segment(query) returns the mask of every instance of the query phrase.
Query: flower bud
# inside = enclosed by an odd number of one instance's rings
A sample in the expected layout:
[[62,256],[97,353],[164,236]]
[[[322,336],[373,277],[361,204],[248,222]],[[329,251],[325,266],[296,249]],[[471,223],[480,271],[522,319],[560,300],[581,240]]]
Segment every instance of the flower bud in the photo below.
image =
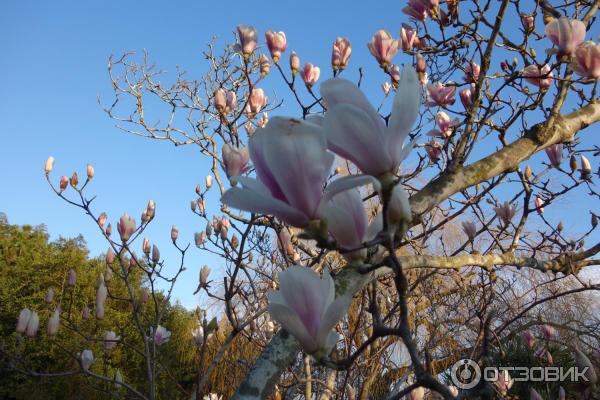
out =
[[25,308],[20,311],[16,327],[16,332],[21,333],[25,333],[28,323],[31,317],[32,313],[28,308]]
[[106,231],[105,231],[107,236],[110,237],[112,232],[112,226],[110,222],[107,226]]
[[100,228],[103,228],[105,223],[106,223],[107,219],[107,214],[104,212],[103,212],[99,215],[98,220],[98,226],[99,224]]
[[67,282],[70,287],[75,286],[76,282],[76,272],[72,269],[71,268],[68,272]]
[[520,14],[521,23],[525,32],[528,33],[534,32],[533,31],[535,27],[535,19],[533,15],[524,13]]
[[532,174],[532,170],[530,166],[528,165],[527,164],[525,171],[525,178],[529,183],[531,180]]
[[231,239],[231,245],[233,249],[237,249],[239,242],[237,236],[234,234]]
[[[117,227],[120,237],[123,242],[127,242],[131,237],[131,235],[136,231],[136,225],[135,220],[130,217],[125,213],[120,219],[117,225]],[[148,215],[148,212],[145,213]]]
[[538,194],[535,199],[535,204],[536,210],[541,216],[544,212],[544,208],[543,207],[544,202],[542,198],[541,198]]
[[200,271],[199,276],[199,282],[201,287],[203,288],[207,288],[208,286],[208,279],[210,272],[211,271],[209,267],[205,265]]
[[106,253],[105,257],[105,261],[107,265],[111,265],[114,261],[115,259],[115,255],[112,249],[112,248],[109,247]]
[[207,222],[205,230],[207,237],[210,237],[212,234],[212,225],[209,223],[211,222]]
[[193,199],[190,203],[190,207],[192,212],[196,212],[197,206],[197,202],[194,200]]
[[179,232],[176,226],[174,224],[171,229],[170,236],[171,234],[171,240],[175,243],[178,237]]
[[48,304],[50,304],[53,302],[54,296],[54,292],[53,288],[50,288],[47,293],[45,298],[45,302]]
[[346,67],[349,59],[351,55],[352,49],[351,45],[348,39],[341,37],[337,37],[333,45],[331,63],[333,71],[344,70]]
[[287,46],[287,42],[285,33],[281,31],[277,32],[271,31],[267,31],[265,34],[266,41],[272,58],[275,63],[278,63],[282,53],[286,50]]
[[53,156],[49,156],[46,161],[45,164],[45,174],[48,175],[49,175],[52,170],[53,169],[55,160]]
[[476,237],[477,233],[477,229],[475,224],[471,221],[463,221],[462,224],[463,230],[471,242]]
[[57,308],[52,315],[48,322],[47,331],[48,336],[54,336],[58,331],[60,324],[60,313],[59,308]]
[[598,217],[594,214],[592,212],[591,218],[591,222],[592,228],[595,228],[598,224]]
[[306,63],[302,71],[301,77],[306,85],[307,87],[311,87],[316,83],[320,76],[320,68],[315,66],[310,63]]
[[31,337],[29,338],[35,337],[39,328],[39,318],[38,314],[34,311],[33,311],[27,323],[27,325],[25,331],[26,336]]
[[104,281],[109,283],[112,278],[113,271],[112,270],[110,267],[107,267],[104,274]]
[[245,59],[248,60],[249,56],[253,53],[257,45],[258,34],[255,28],[251,26],[238,25],[237,29],[239,42],[240,42],[238,46],[242,53]]
[[211,188],[213,183],[213,180],[211,175],[207,175],[205,179],[205,182],[207,190]]
[[86,372],[90,368],[93,362],[94,358],[92,351],[86,349],[81,352],[80,357],[80,362],[82,367]]
[[105,331],[104,336],[104,348],[107,350],[111,350],[115,348],[120,338],[114,331]]
[[148,256],[151,248],[150,243],[148,238],[144,238],[143,243],[143,251],[146,256]]
[[199,247],[205,242],[206,238],[204,231],[199,233],[195,233],[194,237],[195,243],[196,246]]
[[152,245],[152,262],[157,263],[160,261],[160,253],[159,249],[156,245]]
[[591,165],[589,160],[583,155],[582,154],[580,158],[581,164],[581,170],[580,168],[581,175],[581,179],[586,180],[590,178],[591,172]]
[[271,66],[269,60],[266,55],[261,53],[260,57],[259,58],[259,66],[260,72],[263,77],[267,75],[269,73]]
[[85,320],[89,319],[90,313],[89,307],[86,305],[85,304],[82,310],[82,319]]
[[74,188],[76,189],[79,182],[77,173],[75,171],[72,175],[72,177],[70,179],[70,185]]
[[65,190],[67,187],[69,183],[69,179],[65,176],[62,176],[60,180],[59,186],[61,192]]
[[87,176],[88,181],[89,180],[93,179],[95,172],[93,165],[89,164],[87,164],[86,172]]
[[570,158],[570,165],[571,173],[574,173],[578,168],[578,163],[576,158],[573,154]]
[[290,56],[290,67],[292,74],[293,77],[295,77],[300,67],[300,60],[298,55],[293,51],[292,52]]

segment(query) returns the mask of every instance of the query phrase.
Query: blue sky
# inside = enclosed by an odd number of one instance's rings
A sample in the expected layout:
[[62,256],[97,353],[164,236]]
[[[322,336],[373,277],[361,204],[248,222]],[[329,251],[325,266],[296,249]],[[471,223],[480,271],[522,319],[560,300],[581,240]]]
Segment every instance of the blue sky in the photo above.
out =
[[[148,50],[152,61],[172,73],[178,64],[188,71],[190,78],[200,77],[205,68],[202,52],[213,36],[229,41],[236,24],[256,25],[262,42],[265,29],[284,30],[288,38],[288,51],[297,50],[303,62],[309,61],[321,66],[323,77],[330,77],[329,65],[331,44],[336,36],[347,36],[353,44],[354,50],[349,69],[364,66],[365,86],[377,101],[381,98],[380,85],[385,79],[364,45],[378,28],[387,29],[397,36],[401,23],[409,21],[400,11],[405,1],[380,1],[320,2],[317,6],[295,2],[268,1],[256,2],[239,1],[217,2],[194,1],[148,2],[128,1],[76,2],[58,1],[4,1],[0,6],[0,34],[2,38],[0,64],[2,87],[0,94],[1,135],[0,160],[0,180],[3,184],[0,208],[16,224],[45,224],[52,238],[84,234],[93,256],[107,249],[89,218],[60,200],[47,187],[43,174],[43,162],[49,154],[57,159],[53,176],[55,180],[76,170],[82,178],[88,161],[95,166],[96,176],[87,194],[98,194],[95,212],[106,211],[114,225],[117,218],[126,210],[137,219],[150,197],[157,202],[157,218],[148,230],[148,236],[159,246],[164,257],[174,266],[179,263],[170,246],[169,233],[171,224],[178,225],[181,239],[192,240],[194,232],[203,229],[199,219],[190,214],[189,201],[194,198],[195,185],[203,181],[208,171],[194,147],[180,148],[127,135],[115,127],[97,103],[97,95],[109,102],[112,98],[106,69],[107,57],[112,53]],[[194,306],[199,301],[192,294],[197,282],[197,271],[204,263],[218,269],[218,261],[203,258],[197,251],[192,251],[187,270],[175,296],[187,306]],[[268,89],[281,83],[274,73],[264,86]]]

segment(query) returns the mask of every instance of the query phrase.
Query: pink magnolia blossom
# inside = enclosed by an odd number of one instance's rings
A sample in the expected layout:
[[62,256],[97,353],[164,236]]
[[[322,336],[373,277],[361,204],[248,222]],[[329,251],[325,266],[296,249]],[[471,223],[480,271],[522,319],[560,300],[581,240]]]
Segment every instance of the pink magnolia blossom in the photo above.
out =
[[401,48],[405,52],[410,52],[418,43],[419,39],[415,30],[409,25],[403,24],[400,31],[400,40],[399,38]]
[[494,209],[497,216],[506,224],[510,223],[510,222],[516,213],[516,209],[510,202],[506,201],[506,202],[498,204]]
[[96,317],[99,321],[100,320],[104,318],[104,303],[107,297],[108,293],[107,289],[104,283],[105,282],[100,282],[96,294]]
[[272,58],[275,63],[278,63],[282,53],[286,51],[287,45],[286,34],[282,31],[277,32],[271,31],[267,31],[265,34],[266,41]]
[[104,336],[104,348],[107,350],[111,350],[115,348],[120,338],[114,331],[105,331]]
[[575,51],[571,66],[573,70],[583,77],[590,79],[597,80],[600,78],[600,44],[596,44],[591,41],[587,41],[578,47]]
[[130,217],[125,213],[120,219],[118,223],[117,222],[117,227],[121,240],[124,242],[128,241],[133,233],[134,233],[136,229],[136,225],[135,220]]
[[506,395],[513,385],[515,383],[507,370],[502,370],[498,372],[498,379],[494,383],[498,391],[502,395]]
[[251,26],[239,25],[237,27],[238,38],[239,40],[238,48],[242,53],[246,59],[253,53],[257,45],[258,34],[255,28]]
[[533,31],[535,27],[535,18],[532,14],[521,13],[520,16],[521,23],[526,33],[528,33],[533,32]]
[[545,27],[545,35],[551,40],[553,44],[557,46],[559,55],[571,55],[579,45],[585,40],[586,30],[586,25],[582,22],[578,20],[568,18],[563,16],[558,19],[555,19]]
[[576,348],[574,356],[575,365],[580,371],[587,370],[583,374],[583,380],[586,385],[590,386],[595,384],[598,380],[598,376],[593,365],[590,360],[585,353]]
[[381,67],[385,67],[390,64],[392,58],[398,51],[400,44],[397,40],[393,39],[390,33],[384,30],[378,30],[373,36],[371,40],[367,45],[369,50],[373,56],[377,60]]
[[300,59],[298,55],[293,51],[290,55],[290,68],[292,72],[292,76],[295,76],[300,67]]
[[350,42],[347,38],[341,37],[337,37],[333,44],[331,64],[334,71],[340,70],[344,70],[346,67],[352,52],[352,48]]
[[551,84],[553,80],[553,74],[548,65],[545,65],[540,68],[537,65],[533,64],[524,68],[522,74],[525,79],[530,83],[543,89],[548,88]]
[[234,181],[241,183],[242,187],[232,187],[223,196],[221,201],[228,206],[252,212],[271,214],[292,226],[304,227],[312,220],[321,218],[323,207],[331,196],[344,190],[370,182],[370,177],[356,176],[338,179],[329,185],[327,191],[323,194],[323,187],[329,175],[334,158],[326,149],[326,139],[322,128],[317,124],[293,118],[274,117],[265,128],[258,128],[249,141],[249,151],[258,179],[240,176],[232,177]]
[[259,66],[260,72],[262,76],[266,76],[269,73],[271,66],[270,62],[266,55],[261,53],[259,59]]
[[427,85],[427,89],[429,98],[430,99],[428,105],[431,106],[445,106],[454,104],[455,100],[454,96],[455,96],[456,87],[450,82],[447,84],[443,84],[439,82],[434,83],[436,84],[431,84]]
[[68,271],[67,278],[67,284],[72,287],[73,286],[75,286],[76,282],[76,274],[75,270],[71,269]]
[[430,13],[431,7],[431,2],[428,0],[408,0],[408,5],[402,9],[402,12],[407,15],[411,18],[418,21],[424,21]]
[[52,156],[49,156],[46,161],[45,164],[45,174],[48,175],[52,170],[54,166],[55,160],[56,159]]
[[404,70],[396,93],[388,126],[386,126],[383,120],[360,89],[352,82],[339,78],[331,79],[323,83],[321,87],[321,94],[328,106],[323,125],[326,134],[329,149],[341,156],[353,162],[363,173],[375,176],[388,172],[395,172],[412,148],[412,144],[402,145],[418,115],[421,101],[421,91],[416,72],[412,67],[407,66]]
[[208,287],[208,282],[209,284],[208,278],[210,274],[211,270],[208,266],[204,265],[201,269],[199,273],[199,284],[201,288],[205,288]]
[[154,328],[153,330],[152,339],[156,346],[159,346],[169,341],[171,334],[171,332],[167,330],[167,329],[160,325],[158,325],[155,330]]
[[95,172],[94,168],[92,164],[87,164],[86,171],[87,179],[90,180],[94,178]]
[[25,333],[28,323],[31,317],[32,313],[28,308],[23,308],[20,312],[18,319],[17,318],[16,332],[21,333]]
[[[27,322],[23,331],[27,337],[35,337],[39,328],[39,317],[36,311],[31,311],[27,319]],[[27,309],[21,310],[21,312],[17,326],[17,332],[20,332],[19,328],[20,323],[24,320],[27,315]]]
[[584,179],[590,178],[589,177],[592,171],[591,166],[591,164],[587,157],[583,155],[581,155],[581,170],[580,168],[581,174],[581,178]]
[[447,138],[451,137],[453,133],[453,127],[458,124],[458,120],[454,119],[451,119],[449,115],[443,111],[438,111],[435,116],[435,120],[439,129],[431,131],[429,134],[431,136],[436,136],[440,137]]
[[523,342],[524,341],[528,348],[532,349],[534,347],[535,343],[535,338],[534,336],[531,332],[527,331],[526,331],[522,333]]
[[247,148],[240,148],[234,147],[228,144],[225,144],[222,149],[222,156],[224,168],[227,176],[230,177],[240,175],[244,173],[248,169],[249,153]]
[[307,87],[312,87],[316,83],[320,76],[320,68],[310,63],[306,63],[303,68],[301,75],[302,80],[303,80]]
[[45,302],[48,304],[50,304],[53,302],[54,296],[54,292],[53,288],[50,288],[47,293],[45,298]]
[[538,195],[537,195],[535,199],[535,206],[536,210],[540,215],[543,214],[544,210],[543,203],[544,205],[544,202],[542,198]]
[[91,366],[94,360],[93,352],[90,350],[86,349],[81,352],[80,357],[80,362],[83,369],[87,371]]
[[431,161],[435,163],[436,162],[441,158],[442,150],[442,145],[438,142],[432,139],[429,143],[425,145],[425,149],[428,156]]
[[553,167],[559,168],[563,158],[563,145],[559,143],[560,144],[555,144],[548,146],[545,150],[547,156],[549,160]]
[[469,240],[473,240],[475,237],[477,233],[477,229],[475,224],[471,221],[464,221],[463,220],[462,225],[463,230],[469,239]]
[[60,325],[60,308],[56,308],[48,322],[47,331],[48,336],[53,336],[58,332]]
[[218,112],[224,115],[228,114],[235,110],[237,106],[237,100],[235,92],[231,91],[224,92],[226,91],[221,88],[216,91],[213,101],[213,103]]
[[103,228],[103,227],[107,220],[107,214],[104,212],[103,212],[99,215],[98,220],[98,225],[101,227],[99,228]]
[[68,177],[63,175],[60,179],[59,186],[61,192],[65,190],[67,188],[69,181]]
[[265,95],[263,89],[259,88],[254,88],[249,96],[247,104],[245,110],[246,114],[250,117],[253,117],[265,107],[267,103],[268,99]]
[[470,108],[472,106],[473,102],[472,98],[472,94],[474,90],[474,85],[470,85],[470,86],[466,88],[459,91],[459,95],[461,102],[465,108],[466,109]]
[[268,309],[271,317],[281,324],[284,329],[296,338],[307,353],[319,355],[327,355],[335,345],[337,341],[337,334],[333,329],[345,314],[352,300],[352,295],[341,296],[335,299],[335,288],[333,280],[327,272],[323,278],[309,268],[300,266],[292,266],[279,274],[279,291],[272,291],[268,293],[269,304]]
[[151,259],[153,263],[158,263],[160,260],[160,252],[159,248],[155,245],[152,245]]
[[89,319],[90,314],[90,310],[88,306],[86,305],[85,304],[82,310],[82,319],[85,320]]
[[202,326],[198,326],[192,330],[192,337],[194,341],[197,346],[202,346],[202,343],[203,345],[205,339],[204,334],[204,330]]
[[480,65],[473,62],[471,62],[465,67],[465,71],[464,69],[465,74],[463,78],[464,81],[468,83],[474,83],[478,80],[480,73],[481,68]]

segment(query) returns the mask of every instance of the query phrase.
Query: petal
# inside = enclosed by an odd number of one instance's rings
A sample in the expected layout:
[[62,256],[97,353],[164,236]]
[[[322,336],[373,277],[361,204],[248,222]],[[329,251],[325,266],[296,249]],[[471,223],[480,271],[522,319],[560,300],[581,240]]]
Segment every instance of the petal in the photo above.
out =
[[333,78],[322,83],[320,90],[322,96],[326,103],[328,111],[340,104],[349,104],[354,106],[366,113],[371,120],[373,125],[383,131],[385,125],[381,117],[368,100],[362,91],[352,82],[341,78]]
[[299,317],[295,312],[295,311],[288,307],[277,303],[269,303],[268,310],[272,318],[278,322],[286,331],[294,336],[305,350],[310,353],[314,352],[317,348],[315,340],[308,332]]
[[359,246],[363,241],[366,231],[367,223],[368,223],[361,196],[358,190],[352,189],[341,193],[335,196],[330,202],[326,208],[325,215],[328,221],[328,227],[330,232],[342,247],[349,248]]
[[351,175],[340,178],[332,182],[326,187],[325,194],[327,199],[330,199],[337,194],[350,189],[369,184],[373,184],[375,190],[378,191],[382,188],[378,180],[372,176],[359,174],[357,175]]
[[400,82],[396,93],[388,127],[387,133],[390,137],[388,142],[391,146],[390,150],[392,155],[397,154],[397,149],[404,141],[408,133],[418,117],[421,104],[421,88],[416,71],[412,66],[405,66],[402,73]]
[[[282,220],[294,226],[301,227],[305,226],[309,220],[307,216],[298,210],[279,200],[273,197],[266,191],[258,191],[248,187],[238,188],[240,187],[233,187],[226,191],[220,201],[230,207],[239,209],[250,212],[268,214],[273,215]],[[241,177],[236,177],[239,181]]]
[[339,104],[328,111],[325,118],[324,125],[329,147],[335,153],[353,162],[364,174],[377,175],[389,171],[392,167],[392,161],[389,157],[383,131],[379,125],[375,125],[367,113],[357,107],[350,104]]
[[316,341],[323,346],[327,344],[328,335],[331,331],[342,319],[346,313],[352,301],[352,295],[344,295],[339,297],[332,303],[329,306],[322,317],[321,324]]

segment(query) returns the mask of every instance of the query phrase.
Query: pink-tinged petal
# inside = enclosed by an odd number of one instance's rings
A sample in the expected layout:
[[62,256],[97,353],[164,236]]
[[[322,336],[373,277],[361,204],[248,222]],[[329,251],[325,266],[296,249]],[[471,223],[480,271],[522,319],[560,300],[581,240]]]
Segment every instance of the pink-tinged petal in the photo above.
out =
[[344,191],[366,185],[372,184],[375,191],[380,191],[381,187],[380,183],[377,179],[372,176],[359,174],[360,175],[351,175],[340,178],[328,184],[326,188],[325,193],[324,200],[328,201],[334,196]]
[[[309,220],[307,216],[298,210],[290,206],[284,202],[273,197],[267,192],[266,187],[259,191],[247,187],[234,187],[226,191],[220,201],[230,207],[250,212],[268,214],[273,215],[282,220],[292,225],[301,227],[306,225]],[[235,177],[234,179],[246,186],[250,179],[242,181],[241,177]],[[254,181],[258,184],[261,183]]]
[[375,238],[383,229],[383,221],[382,214],[380,213],[373,218],[367,229],[367,234],[366,232],[365,240],[369,241],[375,239]]
[[325,311],[322,317],[321,325],[318,333],[318,337],[317,341],[320,343],[324,343],[329,342],[328,337],[333,328],[343,319],[352,301],[352,295],[343,295],[334,300]]
[[330,149],[339,155],[354,162],[363,173],[374,175],[378,175],[392,169],[392,161],[389,155],[385,137],[382,130],[365,111],[351,104],[339,104],[328,111],[325,120],[324,127]]
[[363,242],[368,222],[361,197],[359,191],[355,189],[351,189],[334,196],[325,210],[325,217],[327,218],[329,231],[341,246],[347,248],[352,248],[358,246]]
[[412,66],[406,66],[403,70],[398,88],[396,93],[387,131],[390,154],[395,157],[407,136],[411,128],[418,117],[421,103],[421,88],[416,71]]
[[314,338],[309,334],[300,318],[294,310],[285,305],[269,302],[268,306],[268,310],[272,318],[278,322],[286,331],[294,336],[305,350],[310,353],[317,350],[318,346]]
[[365,112],[372,121],[373,126],[378,127],[382,132],[385,127],[384,121],[373,107],[364,94],[355,84],[350,81],[340,78],[334,78],[326,81],[322,84],[320,90],[327,107],[330,110],[339,104],[350,104]]
[[276,171],[273,176],[277,185],[291,206],[301,211],[311,218],[318,218],[317,212],[322,196],[322,187],[330,172],[334,159],[333,155],[326,151],[326,141],[321,127],[305,121],[289,118],[274,117],[261,134],[258,129],[253,138],[268,132],[270,140],[262,142],[265,163],[270,171]]

